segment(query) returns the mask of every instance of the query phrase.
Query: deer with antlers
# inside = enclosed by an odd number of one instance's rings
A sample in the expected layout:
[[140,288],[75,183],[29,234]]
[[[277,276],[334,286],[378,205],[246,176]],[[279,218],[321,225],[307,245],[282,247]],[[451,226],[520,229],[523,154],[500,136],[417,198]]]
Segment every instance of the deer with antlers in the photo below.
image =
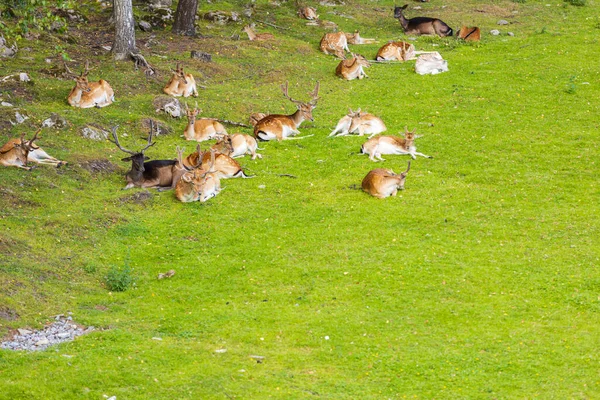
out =
[[[204,170],[200,168],[195,168],[191,171],[185,172],[177,182],[175,189],[175,197],[182,202],[188,202],[199,201],[204,202],[211,198],[216,196],[221,190],[219,173],[214,169],[215,157],[215,151],[211,151],[210,157],[211,161],[208,170]],[[178,162],[183,164],[182,154],[178,151]]]
[[434,157],[417,152],[413,141],[422,135],[415,135],[416,129],[411,132],[405,127],[404,137],[394,136],[389,135],[373,137],[363,144],[361,148],[361,154],[369,154],[369,159],[373,161],[386,161],[381,156],[382,154],[399,155],[409,155],[415,160],[417,155],[427,158],[432,158]]
[[188,120],[188,123],[184,132],[184,137],[188,140],[194,140],[200,142],[216,138],[217,135],[222,135],[227,134],[225,127],[217,120],[208,118],[197,118],[197,115],[203,111],[197,108],[197,107],[190,111],[186,103],[186,112]]
[[214,149],[223,154],[225,154],[233,158],[243,157],[247,154],[251,154],[251,159],[262,158],[262,155],[257,153],[258,144],[255,138],[251,136],[237,133],[238,134],[232,134],[218,135],[218,142],[210,148]]
[[348,47],[348,42],[346,36],[344,32],[339,32],[335,33],[326,33],[322,38],[320,42],[319,47],[322,52],[326,54],[332,54],[339,58],[344,59],[346,51],[350,51]]
[[189,171],[198,168],[206,170],[212,169],[217,174],[220,179],[237,178],[250,178],[251,176],[246,175],[238,162],[226,154],[220,153],[216,149],[212,149],[215,153],[214,160],[211,164],[211,156],[209,151],[203,152],[198,144],[196,151],[188,155],[183,161],[185,168]]
[[187,97],[191,96],[198,97],[196,82],[192,75],[184,72],[183,66],[181,66],[181,62],[177,62],[175,70],[171,69],[173,74],[167,85],[163,88],[163,92],[171,96],[178,97],[182,96]]
[[336,127],[329,135],[329,137],[338,136],[345,136],[353,133],[357,133],[361,136],[368,133],[370,138],[375,135],[383,132],[387,130],[386,126],[380,118],[372,114],[364,112],[359,108],[356,112],[350,109],[348,114],[340,119]]
[[176,174],[176,160],[159,160],[145,161],[149,159],[144,153],[147,149],[156,143],[152,141],[154,129],[151,122],[151,129],[146,146],[138,152],[131,151],[123,147],[119,142],[118,136],[116,132],[118,126],[111,127],[113,140],[108,139],[113,143],[123,152],[130,154],[130,156],[122,159],[122,161],[131,161],[131,168],[125,176],[127,184],[123,189],[128,189],[133,187],[150,188],[159,188],[168,189],[173,187],[173,181],[174,171]]
[[341,60],[336,69],[336,75],[346,80],[361,79],[368,77],[364,71],[364,68],[369,67],[370,63],[366,59],[364,56],[357,54],[352,53],[352,58]]
[[10,140],[0,148],[0,165],[9,167],[12,166],[28,170],[30,170],[34,167],[28,167],[27,164],[29,153],[34,150],[33,143],[37,138],[37,134],[42,130],[40,128],[35,134],[32,139],[28,140],[25,139],[25,133],[22,133],[20,139],[12,139]]
[[369,172],[362,181],[362,189],[367,193],[378,198],[384,198],[397,195],[398,190],[404,190],[404,186],[407,175],[410,169],[410,162],[409,160],[407,170],[399,174],[395,174],[391,169],[375,169]]
[[317,82],[314,90],[310,94],[312,98],[309,102],[304,102],[295,100],[288,95],[288,82],[281,86],[284,97],[297,105],[297,111],[290,115],[282,115],[272,114],[265,117],[258,122],[254,128],[254,134],[255,138],[265,141],[290,139],[299,133],[298,128],[304,120],[314,121],[312,111],[316,106],[318,100],[319,82]]
[[82,72],[79,76],[73,73],[68,67],[66,63],[64,63],[65,69],[68,75],[77,83],[68,96],[67,101],[72,107],[87,108],[97,107],[99,108],[107,106],[114,102],[114,92],[108,82],[102,79],[97,82],[88,82],[89,66],[89,61],[86,61],[84,70]]

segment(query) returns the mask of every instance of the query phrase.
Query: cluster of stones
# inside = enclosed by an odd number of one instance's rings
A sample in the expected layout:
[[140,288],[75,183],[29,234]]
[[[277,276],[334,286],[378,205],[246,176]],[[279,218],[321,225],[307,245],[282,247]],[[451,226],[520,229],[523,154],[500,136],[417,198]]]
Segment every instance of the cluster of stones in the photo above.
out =
[[55,322],[41,330],[34,331],[23,329],[18,329],[18,333],[10,340],[0,343],[0,348],[12,350],[21,350],[34,351],[43,350],[50,346],[57,344],[74,340],[78,336],[88,333],[94,330],[93,326],[85,328],[80,327],[73,322],[71,316],[59,315],[55,317]]

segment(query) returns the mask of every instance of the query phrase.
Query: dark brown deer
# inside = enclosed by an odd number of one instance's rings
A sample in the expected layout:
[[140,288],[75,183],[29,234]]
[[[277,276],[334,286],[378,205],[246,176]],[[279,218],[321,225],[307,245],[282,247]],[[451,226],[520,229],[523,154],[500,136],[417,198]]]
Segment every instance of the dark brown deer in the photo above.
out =
[[155,144],[152,140],[153,134],[153,126],[151,129],[147,144],[143,149],[138,152],[131,151],[122,147],[119,142],[116,131],[118,126],[112,127],[112,136],[114,140],[108,140],[115,144],[121,150],[126,153],[130,154],[130,156],[122,159],[122,161],[131,161],[132,165],[125,177],[128,184],[122,189],[128,189],[133,187],[152,188],[163,188],[168,189],[172,187],[174,173],[176,162],[175,160],[156,160],[145,162],[149,158],[143,154],[147,149]]
[[402,11],[407,8],[407,4],[401,7],[397,6],[394,9],[394,18],[398,19],[405,33],[409,35],[437,35],[441,37],[452,36],[454,31],[445,23],[441,19],[426,17],[417,17],[409,19],[405,18]]

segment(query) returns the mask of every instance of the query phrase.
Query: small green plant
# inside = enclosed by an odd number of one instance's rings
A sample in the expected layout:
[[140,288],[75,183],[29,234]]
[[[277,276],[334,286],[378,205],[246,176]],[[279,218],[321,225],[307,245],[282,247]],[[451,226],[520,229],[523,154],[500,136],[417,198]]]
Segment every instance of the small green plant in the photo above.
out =
[[575,94],[577,89],[576,82],[575,84],[576,78],[576,76],[571,76],[569,80],[569,82],[566,86],[565,92],[569,94]]
[[134,283],[134,278],[132,273],[132,269],[127,261],[121,269],[113,265],[105,277],[105,283],[107,288],[111,291],[121,292],[125,291],[131,287]]
[[16,22],[13,24],[4,23],[0,24],[0,33],[4,33],[7,38],[19,39],[25,35],[33,28],[48,30],[55,30],[59,32],[65,32],[67,24],[65,19],[55,14],[54,11],[60,9],[73,8],[74,4],[71,0],[61,0],[54,2],[50,2],[46,0],[0,0],[0,16],[4,19],[11,19]]

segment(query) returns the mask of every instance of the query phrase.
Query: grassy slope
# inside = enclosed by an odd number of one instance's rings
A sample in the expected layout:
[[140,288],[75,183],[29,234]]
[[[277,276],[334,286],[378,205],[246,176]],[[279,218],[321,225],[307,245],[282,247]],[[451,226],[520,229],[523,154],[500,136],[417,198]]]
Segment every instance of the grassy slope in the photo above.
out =
[[[94,58],[95,71],[114,86],[119,103],[101,110],[71,110],[63,100],[72,84],[37,73],[57,50],[40,42],[31,42],[33,61],[19,59],[2,62],[2,74],[27,69],[35,80],[36,101],[19,103],[37,121],[56,111],[73,123],[69,131],[46,131],[40,142],[49,153],[72,162],[68,169],[2,170],[0,305],[19,314],[18,321],[0,320],[0,335],[15,327],[40,327],[54,314],[72,311],[77,322],[107,329],[34,355],[0,351],[0,398],[100,398],[102,393],[128,399],[166,398],[533,398],[598,398],[597,353],[599,315],[598,234],[598,69],[598,34],[595,4],[580,8],[500,1],[489,7],[476,2],[450,2],[444,11],[434,2],[423,5],[428,14],[441,16],[454,27],[465,21],[492,30],[498,18],[510,18],[516,37],[486,35],[479,45],[456,44],[453,39],[418,38],[416,48],[439,50],[449,62],[450,73],[425,78],[411,72],[412,64],[372,65],[367,81],[340,82],[333,74],[336,61],[315,51],[322,30],[295,19],[293,6],[258,5],[259,17],[294,29],[278,33],[274,45],[224,39],[243,27],[208,28],[203,21],[200,28],[214,38],[174,43],[168,33],[157,33],[159,44],[145,54],[165,73],[172,62],[158,56],[184,59],[192,48],[212,52],[215,64],[185,61],[191,71],[203,71],[206,86],[198,101],[205,115],[243,121],[250,111],[291,111],[277,85],[289,79],[291,96],[304,98],[317,78],[322,84],[315,122],[303,124],[302,133],[316,136],[300,141],[264,144],[264,160],[241,162],[257,178],[225,181],[226,191],[206,204],[179,204],[170,193],[157,193],[142,205],[126,200],[136,190],[122,193],[124,166],[121,153],[108,143],[88,142],[77,133],[84,122],[120,123],[127,148],[141,145],[139,119],[153,114],[151,99],[160,92],[163,81],[146,81],[127,64],[113,64],[107,54]],[[397,199],[375,200],[355,189],[368,170],[379,166],[356,154],[363,139],[352,137],[329,140],[325,137],[348,107],[360,107],[381,116],[393,134],[407,125],[425,136],[418,140],[419,150],[436,158],[414,160],[405,191]],[[341,7],[341,12],[357,17],[348,21],[319,7],[320,14],[348,31],[361,27],[362,36],[384,40],[400,37],[386,2]],[[110,293],[101,286],[108,268],[128,262],[135,269],[137,287],[124,293]],[[154,158],[173,158],[185,122],[168,120],[177,133],[163,138],[147,153]],[[123,168],[118,172],[92,175],[78,164],[85,159],[107,158]],[[403,170],[408,159],[389,156],[383,166]],[[60,43],[73,58],[87,48]],[[156,274],[174,268],[176,277],[157,282]],[[235,8],[235,3],[203,5],[204,9]],[[372,56],[378,44],[353,48]],[[265,363],[257,364],[248,355],[265,355]],[[0,134],[3,140],[21,131]]]

